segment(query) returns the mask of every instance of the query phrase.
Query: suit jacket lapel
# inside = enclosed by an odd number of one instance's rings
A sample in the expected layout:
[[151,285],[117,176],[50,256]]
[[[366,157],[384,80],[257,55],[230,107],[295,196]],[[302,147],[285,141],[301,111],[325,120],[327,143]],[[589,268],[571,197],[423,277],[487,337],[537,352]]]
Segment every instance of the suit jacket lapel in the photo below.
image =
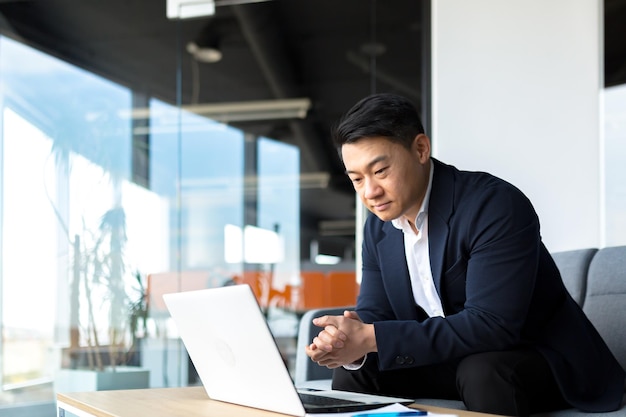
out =
[[379,253],[382,259],[381,266],[384,285],[389,295],[389,299],[393,300],[392,307],[397,318],[401,320],[413,320],[417,319],[415,303],[412,292],[406,260],[404,246],[404,241],[402,232],[397,230],[390,222],[384,225],[385,236],[377,245]]
[[428,226],[429,252],[431,268],[435,285],[440,297],[442,297],[441,287],[442,271],[444,260],[445,250],[449,233],[449,227],[448,223],[453,210],[454,190],[455,190],[454,177],[452,169],[433,158],[434,174],[428,210]]

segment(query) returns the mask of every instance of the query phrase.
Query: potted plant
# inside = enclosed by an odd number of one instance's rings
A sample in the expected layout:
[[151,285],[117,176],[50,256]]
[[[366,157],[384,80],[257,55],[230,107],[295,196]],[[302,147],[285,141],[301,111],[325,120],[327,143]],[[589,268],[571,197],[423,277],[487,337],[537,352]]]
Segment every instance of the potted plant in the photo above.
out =
[[64,350],[64,365],[56,379],[58,391],[147,388],[149,384],[149,371],[139,366],[139,340],[145,332],[148,312],[142,273],[129,271],[125,263],[124,251],[127,239],[125,213],[121,206],[117,205],[103,213],[96,231],[83,227],[83,233],[74,235],[72,243],[73,251],[73,272],[70,288],[71,340],[70,347]]
[[[128,120],[119,115],[120,102],[124,97],[104,83],[98,85],[101,93],[96,100],[92,93],[74,96],[59,114],[56,124],[59,128],[53,140],[50,156],[54,160],[57,174],[55,188],[62,190],[51,194],[50,202],[59,223],[59,231],[66,239],[69,256],[68,274],[69,310],[69,346],[62,350],[60,374],[70,373],[66,380],[75,380],[80,373],[92,373],[91,379],[112,379],[123,371],[137,373],[139,363],[139,341],[145,330],[147,307],[142,275],[131,267],[126,253],[127,235],[127,221],[123,201],[124,181],[132,176],[127,150],[135,145]],[[89,387],[76,382],[63,390],[107,389],[99,387]],[[107,388],[128,388],[133,377],[127,376],[118,384]],[[142,370],[140,385],[148,386],[147,370]]]

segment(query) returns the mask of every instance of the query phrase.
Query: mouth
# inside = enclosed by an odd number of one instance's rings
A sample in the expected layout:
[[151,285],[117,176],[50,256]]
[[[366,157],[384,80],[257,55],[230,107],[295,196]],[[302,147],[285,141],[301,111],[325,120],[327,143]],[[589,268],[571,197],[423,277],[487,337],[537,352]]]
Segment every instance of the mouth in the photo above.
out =
[[371,206],[374,210],[379,211],[384,211],[388,209],[390,207],[391,203],[392,202],[387,202],[383,203],[373,204]]

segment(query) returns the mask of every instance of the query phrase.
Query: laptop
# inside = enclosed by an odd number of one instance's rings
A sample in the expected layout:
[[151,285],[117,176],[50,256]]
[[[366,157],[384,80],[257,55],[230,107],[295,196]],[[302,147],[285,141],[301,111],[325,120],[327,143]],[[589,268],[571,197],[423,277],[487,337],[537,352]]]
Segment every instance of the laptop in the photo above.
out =
[[245,284],[200,290],[165,294],[163,298],[206,392],[211,399],[296,416],[304,416],[309,413],[349,412],[377,408],[396,403],[408,405],[415,402],[411,399],[390,397],[331,390],[298,392],[293,382],[257,301],[250,287]]

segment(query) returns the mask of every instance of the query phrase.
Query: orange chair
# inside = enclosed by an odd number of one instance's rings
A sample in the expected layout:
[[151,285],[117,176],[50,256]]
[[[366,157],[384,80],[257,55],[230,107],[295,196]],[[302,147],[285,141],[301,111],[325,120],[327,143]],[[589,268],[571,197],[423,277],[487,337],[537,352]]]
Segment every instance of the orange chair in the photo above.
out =
[[257,271],[249,270],[243,272],[243,277],[234,281],[238,284],[248,284],[251,288],[260,305],[264,307],[267,306],[269,285],[271,285],[271,282],[268,282],[268,275],[261,271]]
[[326,285],[328,293],[326,307],[355,306],[359,289],[359,285],[356,280],[356,273],[352,271],[330,271],[326,273]]
[[296,311],[300,311],[304,310],[303,290],[300,285],[296,285],[286,284],[283,294],[284,300],[284,306],[288,309]]
[[319,271],[303,271],[300,273],[301,281],[301,303],[302,309],[307,309],[318,308],[326,306],[328,302],[327,295],[327,282],[325,274]]

